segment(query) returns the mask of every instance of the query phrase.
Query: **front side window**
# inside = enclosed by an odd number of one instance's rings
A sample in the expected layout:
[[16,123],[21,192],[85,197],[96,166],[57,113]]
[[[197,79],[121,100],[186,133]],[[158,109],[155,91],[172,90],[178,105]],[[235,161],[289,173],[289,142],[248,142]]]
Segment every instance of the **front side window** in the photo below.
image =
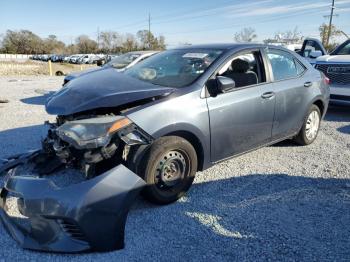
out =
[[236,56],[222,67],[218,74],[222,76],[228,77],[234,80],[236,88],[254,85],[265,82],[265,76],[264,72],[265,72],[262,61],[261,55],[259,51],[247,51],[246,53],[242,53]]
[[184,87],[189,85],[205,72],[210,65],[216,60],[223,51],[216,49],[186,49],[172,50],[162,52],[152,56],[138,64],[126,70],[124,73],[125,74],[138,79],[142,81],[149,82],[156,85],[172,87]]
[[305,70],[305,69],[295,57],[287,52],[280,50],[269,49],[267,53],[268,58],[270,62],[272,68],[274,79],[275,81],[292,78],[296,77],[302,74]]

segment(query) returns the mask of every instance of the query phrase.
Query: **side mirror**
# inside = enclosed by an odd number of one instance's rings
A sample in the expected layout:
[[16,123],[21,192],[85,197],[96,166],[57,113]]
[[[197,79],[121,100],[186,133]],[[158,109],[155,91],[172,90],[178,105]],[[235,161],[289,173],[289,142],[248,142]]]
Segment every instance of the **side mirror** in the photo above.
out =
[[233,79],[223,76],[218,76],[214,79],[209,79],[206,84],[206,85],[211,96],[215,97],[216,96],[221,93],[225,93],[230,91],[236,87],[235,82]]
[[310,58],[316,58],[320,56],[322,56],[322,52],[318,50],[316,51],[314,51],[310,52],[309,57]]

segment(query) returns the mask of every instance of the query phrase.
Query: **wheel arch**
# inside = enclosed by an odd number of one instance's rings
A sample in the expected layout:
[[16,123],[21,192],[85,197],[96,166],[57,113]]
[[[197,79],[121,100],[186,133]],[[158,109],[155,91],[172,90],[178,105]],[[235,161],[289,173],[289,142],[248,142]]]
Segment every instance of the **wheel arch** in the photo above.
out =
[[194,148],[196,152],[198,162],[197,171],[202,171],[204,168],[204,151],[203,146],[200,140],[196,135],[189,131],[183,130],[178,130],[166,134],[162,136],[176,136],[181,137],[187,140]]
[[317,99],[315,100],[314,100],[312,104],[316,105],[319,109],[321,113],[322,118],[325,114],[325,104],[321,99]]

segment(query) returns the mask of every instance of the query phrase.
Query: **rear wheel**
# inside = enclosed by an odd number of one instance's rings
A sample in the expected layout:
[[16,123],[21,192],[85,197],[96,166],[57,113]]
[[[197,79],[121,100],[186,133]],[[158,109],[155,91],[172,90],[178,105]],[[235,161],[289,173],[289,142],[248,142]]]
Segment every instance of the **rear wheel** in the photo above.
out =
[[143,155],[140,157],[130,156],[131,159],[135,159],[139,158],[141,160],[132,163],[134,171],[138,173],[146,182],[147,186],[143,191],[144,197],[151,202],[159,204],[167,204],[175,201],[182,197],[188,190],[192,184],[197,170],[197,157],[196,152],[192,145],[186,140],[180,137],[172,136],[167,136],[156,140],[149,148],[145,149]]
[[303,145],[308,145],[312,143],[313,143],[317,136],[319,129],[320,125],[321,117],[320,109],[315,105],[312,105],[309,110],[307,115],[305,118],[302,128],[299,133],[294,139],[298,144]]

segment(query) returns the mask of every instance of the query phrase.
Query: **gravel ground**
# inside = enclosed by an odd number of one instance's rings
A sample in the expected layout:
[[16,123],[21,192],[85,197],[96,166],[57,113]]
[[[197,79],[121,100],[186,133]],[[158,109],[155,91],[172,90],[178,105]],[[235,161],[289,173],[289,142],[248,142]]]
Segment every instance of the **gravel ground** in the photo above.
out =
[[[0,225],[0,259],[5,261],[28,260],[34,261],[43,260],[62,261],[66,260],[87,261],[107,260],[132,261],[148,260],[157,261],[209,260],[228,261],[277,261],[350,261],[350,108],[331,107],[327,114],[316,142],[310,146],[304,147],[297,146],[290,142],[283,142],[219,164],[197,175],[195,183],[187,196],[176,203],[168,206],[153,206],[140,199],[134,205],[129,215],[126,230],[126,246],[124,250],[113,252],[76,255],[65,255],[34,252],[21,250]],[[46,114],[43,107],[46,93],[56,89],[61,85],[63,78],[36,77],[15,81],[11,78],[0,78],[0,99],[8,99],[9,103],[0,104],[0,158],[11,154],[38,147],[44,131],[42,124],[45,120],[54,120]]]

